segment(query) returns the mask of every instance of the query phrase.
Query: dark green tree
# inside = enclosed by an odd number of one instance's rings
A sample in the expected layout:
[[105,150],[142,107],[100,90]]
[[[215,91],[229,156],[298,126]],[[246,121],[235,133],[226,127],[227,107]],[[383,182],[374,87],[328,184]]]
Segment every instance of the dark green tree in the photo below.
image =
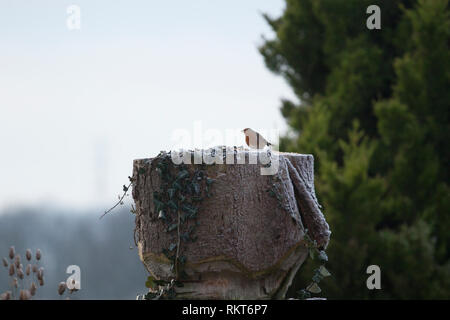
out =
[[[325,295],[330,298],[399,298],[450,298],[450,206],[449,167],[450,153],[449,142],[450,76],[450,20],[447,0],[411,0],[389,1],[343,0],[286,0],[286,8],[280,18],[264,17],[277,36],[273,39],[265,39],[260,50],[269,69],[284,77],[298,97],[298,101],[283,100],[281,110],[293,134],[281,139],[280,150],[314,154],[316,161],[316,189],[332,231],[332,238],[328,249],[329,261],[328,265],[333,276],[320,283]],[[366,267],[372,264],[380,265],[382,275],[382,290],[368,290],[366,286]],[[381,8],[381,30],[369,30],[366,26],[366,8],[374,3]],[[296,279],[293,291],[307,285],[315,263],[309,262]]]

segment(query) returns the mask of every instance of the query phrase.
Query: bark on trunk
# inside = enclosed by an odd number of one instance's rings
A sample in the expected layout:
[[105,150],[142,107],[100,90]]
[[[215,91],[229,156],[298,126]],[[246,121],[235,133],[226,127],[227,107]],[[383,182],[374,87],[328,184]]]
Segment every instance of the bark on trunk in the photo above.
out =
[[[308,255],[308,251],[303,240],[306,228],[311,238],[317,241],[318,246],[325,248],[329,242],[330,231],[318,204],[314,189],[313,156],[290,153],[272,153],[272,164],[275,158],[279,160],[278,172],[273,175],[262,175],[260,170],[266,168],[261,164],[248,164],[251,152],[244,150],[234,150],[234,163],[240,158],[245,160],[245,164],[217,164],[204,166],[193,164],[186,165],[191,174],[201,166],[214,182],[210,187],[212,196],[203,200],[199,207],[195,232],[198,241],[179,244],[179,255],[186,257],[184,287],[176,288],[177,298],[204,299],[283,299],[294,276]],[[148,271],[157,279],[168,280],[176,276],[169,259],[161,252],[174,242],[174,236],[167,232],[167,227],[158,217],[158,212],[155,212],[154,191],[161,190],[163,181],[155,168],[154,158],[135,160],[133,170],[133,196],[136,206],[136,234],[140,257]],[[194,222],[188,221],[181,232],[186,231]]]

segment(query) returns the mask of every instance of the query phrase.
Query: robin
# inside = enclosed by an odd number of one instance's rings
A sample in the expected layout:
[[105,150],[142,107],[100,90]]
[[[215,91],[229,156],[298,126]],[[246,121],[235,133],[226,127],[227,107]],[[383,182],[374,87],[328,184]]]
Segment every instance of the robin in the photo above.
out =
[[271,146],[272,144],[270,143],[262,136],[257,132],[249,128],[245,128],[245,129],[241,131],[244,133],[245,137],[246,144],[251,148],[256,149],[262,149],[266,146]]

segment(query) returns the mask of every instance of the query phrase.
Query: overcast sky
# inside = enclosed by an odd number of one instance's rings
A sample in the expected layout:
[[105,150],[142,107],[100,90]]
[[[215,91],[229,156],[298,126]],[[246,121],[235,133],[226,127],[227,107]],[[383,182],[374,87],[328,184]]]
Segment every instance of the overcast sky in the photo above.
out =
[[[262,11],[278,17],[285,6],[282,0],[213,1],[209,0],[176,1],[98,0],[71,1],[55,0],[0,0],[0,209],[18,205],[51,204],[82,209],[113,204],[131,172],[133,159],[155,156],[160,150],[169,150],[179,143],[173,139],[174,133],[183,130],[188,133],[200,128],[206,137],[200,142],[185,143],[187,147],[208,147],[225,143],[216,135],[208,139],[207,129],[214,129],[225,134],[226,130],[250,127],[262,130],[286,130],[286,125],[279,112],[280,98],[293,98],[293,94],[284,81],[268,71],[257,49],[263,34],[271,38],[271,31],[261,16]],[[81,8],[81,30],[68,30],[66,8],[73,4]]]

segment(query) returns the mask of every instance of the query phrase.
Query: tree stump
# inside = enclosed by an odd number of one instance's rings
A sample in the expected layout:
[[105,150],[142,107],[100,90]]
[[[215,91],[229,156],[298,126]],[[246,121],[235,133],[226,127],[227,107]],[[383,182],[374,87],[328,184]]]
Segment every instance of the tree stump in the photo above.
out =
[[[235,148],[232,157],[235,163],[197,164],[176,165],[170,162],[165,173],[173,178],[169,182],[157,167],[162,157],[134,160],[133,171],[133,197],[136,207],[136,235],[140,258],[147,269],[155,279],[168,280],[178,277],[183,286],[176,288],[176,298],[185,299],[283,299],[294,276],[308,255],[304,240],[305,232],[323,248],[327,246],[330,235],[329,227],[320,209],[314,190],[313,155],[271,152],[271,165],[276,157],[278,169],[274,175],[261,175],[261,171],[268,166],[260,162],[249,164],[253,152],[258,156],[267,151],[251,151]],[[183,224],[180,219],[190,212],[182,203],[194,203],[192,199],[187,200],[176,187],[182,185],[190,189],[185,194],[201,193],[198,188],[207,186],[212,181],[208,193],[197,206],[195,219],[187,219]],[[180,242],[180,238],[195,227],[195,241]],[[178,193],[179,199],[176,205],[169,200]],[[169,257],[176,254],[176,267]],[[169,187],[168,196],[160,192]],[[171,224],[164,219],[171,214]]]

